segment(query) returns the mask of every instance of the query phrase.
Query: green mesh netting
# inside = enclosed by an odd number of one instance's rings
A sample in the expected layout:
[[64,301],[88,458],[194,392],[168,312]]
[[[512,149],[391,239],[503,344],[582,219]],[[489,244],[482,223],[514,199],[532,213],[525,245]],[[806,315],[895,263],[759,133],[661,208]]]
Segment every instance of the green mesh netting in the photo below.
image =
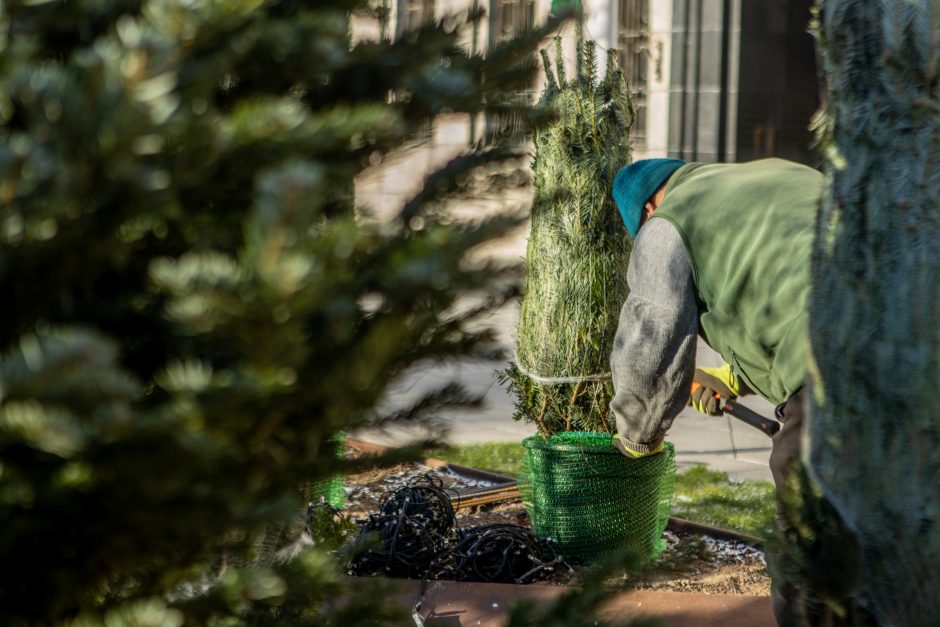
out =
[[334,507],[341,508],[346,504],[346,497],[344,481],[342,476],[336,476],[329,479],[311,482],[308,487],[308,501],[319,502],[320,498]]
[[[305,498],[307,502],[319,502],[321,498],[334,507],[341,508],[346,504],[346,498],[344,478],[341,474],[325,479],[309,482],[306,487]],[[329,441],[334,442],[337,448],[336,455],[341,458],[345,455],[344,433],[339,433],[330,437]]]
[[583,432],[565,432],[548,437],[537,435],[522,441],[527,453],[524,471],[519,483],[521,495],[536,534],[541,538],[553,540],[558,553],[567,559],[590,561],[623,549],[632,548],[641,561],[653,561],[666,546],[662,534],[668,521],[675,474],[674,446],[667,442],[663,454],[637,459],[627,458],[612,445],[610,434]]

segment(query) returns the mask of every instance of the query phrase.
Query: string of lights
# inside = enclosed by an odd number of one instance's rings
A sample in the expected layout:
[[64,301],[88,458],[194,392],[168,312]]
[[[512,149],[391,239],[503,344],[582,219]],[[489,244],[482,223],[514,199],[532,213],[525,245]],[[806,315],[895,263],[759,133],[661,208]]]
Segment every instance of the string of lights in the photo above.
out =
[[506,523],[493,524],[464,528],[458,527],[451,498],[457,494],[446,488],[439,477],[429,473],[384,495],[377,514],[371,514],[360,526],[359,535],[353,547],[354,558],[349,562],[349,573],[357,575],[382,575],[397,577],[525,584],[546,579],[559,569],[571,569],[562,559],[556,556],[525,527]]

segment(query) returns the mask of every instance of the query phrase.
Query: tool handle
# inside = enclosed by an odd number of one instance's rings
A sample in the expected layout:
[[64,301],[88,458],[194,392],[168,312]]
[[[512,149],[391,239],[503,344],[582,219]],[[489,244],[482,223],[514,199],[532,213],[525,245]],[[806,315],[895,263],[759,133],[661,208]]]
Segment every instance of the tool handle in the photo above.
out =
[[[780,424],[778,421],[766,418],[746,407],[732,400],[723,399],[716,394],[714,396],[720,399],[723,404],[721,410],[762,431],[770,437],[773,437],[780,429]],[[693,392],[701,385],[693,380],[691,391]]]
[[752,410],[732,400],[724,400],[724,404],[721,409],[746,423],[759,429],[772,438],[780,429],[780,423],[774,420],[763,417]]

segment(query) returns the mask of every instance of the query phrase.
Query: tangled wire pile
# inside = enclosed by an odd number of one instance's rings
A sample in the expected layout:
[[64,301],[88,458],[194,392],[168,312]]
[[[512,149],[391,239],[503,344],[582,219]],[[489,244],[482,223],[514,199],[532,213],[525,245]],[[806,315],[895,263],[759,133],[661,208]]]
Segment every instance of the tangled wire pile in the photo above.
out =
[[559,557],[546,562],[541,547],[532,532],[521,526],[503,523],[472,527],[458,531],[459,539],[456,544],[440,555],[431,568],[431,578],[468,581],[527,584],[543,579],[555,571],[556,567],[568,567]]
[[[378,514],[370,514],[360,531],[355,548],[362,552],[350,565],[351,574],[362,575],[383,574],[394,577],[423,577],[436,557],[447,545],[456,521],[453,505],[440,479],[427,474],[383,496]],[[377,542],[378,546],[366,548]]]
[[509,524],[495,524],[459,529],[449,494],[439,478],[429,473],[385,495],[381,500],[379,514],[370,514],[362,526],[353,550],[355,556],[349,566],[350,573],[357,575],[385,575],[395,577],[512,583],[527,583],[546,578],[558,568],[571,569],[560,558],[548,556],[545,549],[527,528]]

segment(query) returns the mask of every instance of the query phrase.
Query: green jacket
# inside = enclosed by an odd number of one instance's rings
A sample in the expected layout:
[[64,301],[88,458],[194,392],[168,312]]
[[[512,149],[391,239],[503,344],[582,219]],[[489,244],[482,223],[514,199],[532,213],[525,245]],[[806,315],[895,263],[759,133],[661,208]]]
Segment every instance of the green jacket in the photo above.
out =
[[809,167],[778,159],[767,159],[741,164],[686,164],[671,177],[664,200],[653,215],[671,222],[679,232],[691,260],[698,312],[700,334],[713,349],[719,352],[751,389],[776,404],[787,400],[804,382],[806,375],[805,357],[808,344],[807,327],[807,298],[810,282],[811,253],[818,200],[822,194],[823,176]]

